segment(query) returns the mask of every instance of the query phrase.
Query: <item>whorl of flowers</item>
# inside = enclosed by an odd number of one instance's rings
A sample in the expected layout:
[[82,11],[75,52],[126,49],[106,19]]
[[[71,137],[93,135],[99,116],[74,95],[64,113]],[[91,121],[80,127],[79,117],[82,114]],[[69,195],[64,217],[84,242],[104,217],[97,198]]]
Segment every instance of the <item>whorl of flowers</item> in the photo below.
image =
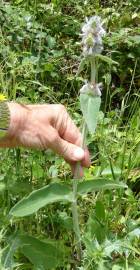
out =
[[92,16],[92,17],[88,19],[86,17],[86,22],[83,26],[82,29],[82,38],[83,52],[84,56],[86,56],[94,54],[99,54],[102,52],[103,48],[102,42],[102,38],[105,34],[106,33],[102,26],[101,20],[99,16]]
[[88,93],[93,95],[96,96],[101,96],[102,83],[98,83],[94,84],[94,85],[86,81],[85,83],[80,90],[80,93],[85,94],[83,93]]

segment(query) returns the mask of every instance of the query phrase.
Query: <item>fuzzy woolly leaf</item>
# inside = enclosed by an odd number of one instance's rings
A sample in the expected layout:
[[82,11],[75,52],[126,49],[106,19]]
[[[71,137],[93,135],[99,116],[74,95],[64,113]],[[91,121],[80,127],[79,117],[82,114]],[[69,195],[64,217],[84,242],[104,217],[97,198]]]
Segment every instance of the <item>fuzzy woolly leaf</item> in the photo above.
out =
[[89,130],[89,132],[94,133],[97,125],[98,116],[101,102],[101,98],[99,96],[95,96],[88,94],[81,93],[80,96],[80,100],[81,110],[83,114],[83,116]]
[[78,184],[78,193],[82,195],[83,194],[85,194],[89,192],[98,191],[102,190],[123,188],[127,188],[127,185],[122,182],[113,181],[104,179],[98,179],[96,180],[89,180],[79,183]]
[[53,184],[48,185],[29,194],[29,196],[24,198],[20,201],[11,209],[10,214],[17,217],[21,217],[29,215],[34,213],[38,211],[40,208],[45,206],[45,205],[60,201],[72,201],[72,193],[69,187],[63,184],[55,183]]

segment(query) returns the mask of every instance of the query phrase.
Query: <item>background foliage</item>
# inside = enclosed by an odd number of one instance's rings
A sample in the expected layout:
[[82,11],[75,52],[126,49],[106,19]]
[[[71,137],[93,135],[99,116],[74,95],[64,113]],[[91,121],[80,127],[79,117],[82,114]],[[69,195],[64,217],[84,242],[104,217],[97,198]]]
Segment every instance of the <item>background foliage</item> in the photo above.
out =
[[[99,79],[103,84],[102,113],[100,113],[99,122],[96,134],[88,138],[88,144],[91,154],[92,165],[89,170],[85,170],[86,181],[99,179],[114,180],[120,180],[128,184],[128,190],[109,190],[92,192],[79,199],[80,220],[83,242],[83,259],[78,269],[111,269],[116,270],[129,269],[136,270],[140,268],[140,248],[139,243],[140,231],[139,227],[140,221],[139,208],[140,174],[140,111],[139,107],[140,69],[140,13],[139,0],[125,1],[57,0],[48,1],[14,0],[13,1],[0,1],[0,91],[7,95],[9,99],[27,103],[33,102],[63,103],[67,108],[77,124],[80,125],[81,115],[79,108],[78,92],[83,82],[83,78],[75,76],[79,65],[81,51],[79,34],[81,25],[86,17],[96,14],[101,16],[108,34],[104,40],[104,54],[117,61],[119,65],[109,65],[105,63],[100,65]],[[71,210],[70,204],[65,202],[49,204],[31,216],[19,218],[10,218],[9,211],[18,201],[31,192],[48,184],[56,185],[61,181],[63,185],[72,181],[69,167],[61,158],[56,156],[50,151],[28,151],[23,149],[0,150],[0,158],[1,164],[0,173],[0,247],[1,269],[37,269],[75,269],[75,256]],[[82,72],[83,77],[86,71]]]

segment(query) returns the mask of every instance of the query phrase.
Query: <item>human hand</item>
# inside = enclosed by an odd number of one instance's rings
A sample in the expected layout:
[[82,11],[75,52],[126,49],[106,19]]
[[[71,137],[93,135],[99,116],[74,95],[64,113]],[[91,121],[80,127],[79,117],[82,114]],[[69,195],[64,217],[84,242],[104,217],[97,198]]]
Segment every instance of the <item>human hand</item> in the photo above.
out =
[[7,147],[14,147],[21,146],[31,148],[45,149],[49,148],[58,154],[62,156],[69,163],[73,166],[77,161],[81,161],[82,166],[89,167],[90,163],[89,153],[87,149],[83,151],[81,147],[80,147],[82,139],[81,134],[71,119],[63,105],[56,104],[54,105],[47,104],[39,105],[23,105],[11,102],[12,103],[8,103],[11,115],[11,121],[10,126],[7,137],[1,143],[0,141],[0,146]]

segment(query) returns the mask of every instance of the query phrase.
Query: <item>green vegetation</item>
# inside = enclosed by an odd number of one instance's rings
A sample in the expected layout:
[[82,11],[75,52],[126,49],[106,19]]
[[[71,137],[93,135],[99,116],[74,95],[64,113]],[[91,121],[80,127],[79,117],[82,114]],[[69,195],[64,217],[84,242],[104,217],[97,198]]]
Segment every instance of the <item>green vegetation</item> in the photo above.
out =
[[140,15],[139,0],[126,1],[58,0],[49,1],[45,0],[10,0],[0,2],[0,92],[4,93],[11,100],[27,103],[61,103],[65,105],[78,126],[80,126],[82,116],[79,103],[79,90],[87,76],[88,67],[85,65],[81,72],[76,76],[81,58],[80,33],[81,25],[87,16],[98,15],[102,17],[107,34],[104,40],[104,49],[99,66],[99,80],[103,85],[101,111],[99,115],[96,133],[88,135],[87,142],[91,155],[92,166],[85,170],[84,181],[79,180],[77,188],[79,220],[81,234],[82,258],[78,261],[76,242],[73,225],[71,204],[73,200],[71,171],[65,161],[50,151],[42,151],[22,149],[12,149],[0,150],[0,270],[46,270],[50,269],[65,270],[75,269],[84,270],[140,270],[140,205],[139,201],[140,187],[140,75]]

